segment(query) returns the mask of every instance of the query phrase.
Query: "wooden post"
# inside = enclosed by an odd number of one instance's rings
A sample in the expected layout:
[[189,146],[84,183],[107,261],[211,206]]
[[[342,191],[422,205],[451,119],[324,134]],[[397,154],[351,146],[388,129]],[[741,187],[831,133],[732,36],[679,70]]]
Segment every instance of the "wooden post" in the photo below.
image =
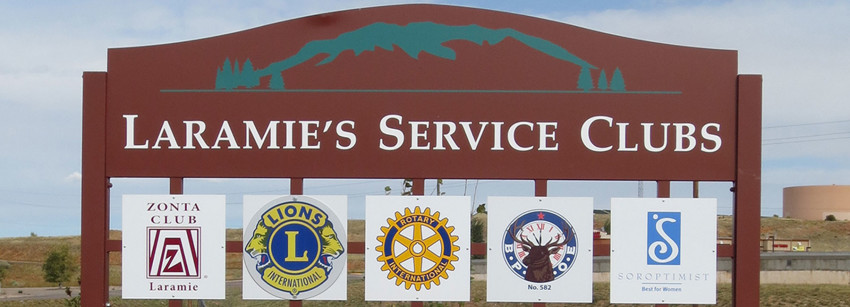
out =
[[[669,181],[657,181],[657,192],[656,196],[659,198],[669,198],[670,196],[670,190],[671,182]],[[665,304],[657,304],[654,306],[659,307],[666,307],[669,305]]]
[[[424,188],[425,183],[425,179],[413,179],[412,186],[413,184],[412,189],[411,191],[413,196],[422,196],[424,195],[425,187]],[[420,301],[414,301],[410,303],[411,307],[424,307],[424,302]]]
[[657,181],[657,192],[656,197],[661,198],[669,198],[670,196],[670,188],[671,184],[670,181]]
[[[546,197],[548,193],[548,181],[545,179],[535,179],[534,181],[535,187],[534,185],[535,191],[534,193],[536,197]],[[532,306],[535,307],[543,307],[547,305],[544,303],[533,303]]]
[[[304,185],[303,182],[303,178],[290,178],[290,195],[303,195],[303,189]],[[289,307],[301,307],[303,300],[289,300]]]
[[[177,177],[169,178],[169,186],[170,194],[175,195],[183,194],[183,178]],[[183,306],[183,301],[178,299],[170,299],[168,305],[170,307],[179,307]]]
[[692,186],[692,198],[699,198],[699,181],[693,181]]
[[81,203],[81,290],[87,294],[81,297],[81,305],[86,306],[104,306],[109,300],[108,286],[108,254],[107,247],[109,220],[109,179],[106,175],[106,100],[107,74],[103,72],[87,72],[83,74],[82,164]]
[[759,242],[760,238],[761,190],[761,166],[762,80],[761,75],[738,75],[737,131],[736,176],[734,187],[733,220],[733,248],[732,297],[734,306],[759,306],[760,258]]

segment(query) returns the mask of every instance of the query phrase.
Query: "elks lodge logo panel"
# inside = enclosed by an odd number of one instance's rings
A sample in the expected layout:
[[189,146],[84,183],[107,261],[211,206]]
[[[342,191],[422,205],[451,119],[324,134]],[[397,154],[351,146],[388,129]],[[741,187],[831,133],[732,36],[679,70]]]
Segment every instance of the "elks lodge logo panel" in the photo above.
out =
[[545,283],[561,277],[569,270],[576,259],[577,253],[577,239],[575,235],[575,230],[565,218],[551,210],[533,210],[518,216],[506,229],[503,241],[503,256],[507,264],[516,275],[527,281],[538,283]]

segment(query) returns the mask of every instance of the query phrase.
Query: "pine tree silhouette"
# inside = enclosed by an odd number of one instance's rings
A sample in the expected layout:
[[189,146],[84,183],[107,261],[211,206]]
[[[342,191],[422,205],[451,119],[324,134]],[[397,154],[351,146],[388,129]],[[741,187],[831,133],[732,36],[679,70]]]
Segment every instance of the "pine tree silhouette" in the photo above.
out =
[[600,74],[597,85],[597,88],[600,90],[608,90],[608,82],[606,74],[604,70],[605,69],[602,69]]
[[623,77],[618,67],[617,67],[614,72],[611,81],[610,86],[611,90],[615,91],[622,92],[626,91],[626,89]]
[[577,84],[577,88],[578,88],[586,92],[591,90],[592,88],[593,90],[593,84],[592,77],[590,71],[587,67],[582,67]]

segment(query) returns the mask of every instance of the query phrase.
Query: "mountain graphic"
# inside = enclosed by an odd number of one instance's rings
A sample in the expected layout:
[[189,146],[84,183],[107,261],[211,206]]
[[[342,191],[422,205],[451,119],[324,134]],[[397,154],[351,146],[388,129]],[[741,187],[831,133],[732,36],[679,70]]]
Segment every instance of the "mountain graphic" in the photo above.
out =
[[378,22],[340,35],[333,39],[311,41],[306,44],[295,54],[281,61],[272,63],[263,69],[254,69],[250,60],[246,60],[240,69],[238,61],[233,64],[227,58],[217,72],[215,88],[219,90],[233,90],[239,88],[254,88],[259,86],[261,78],[270,77],[269,88],[275,90],[284,90],[285,86],[282,73],[287,70],[310,60],[319,55],[327,56],[315,66],[330,64],[343,52],[350,50],[357,56],[367,51],[375,51],[377,47],[389,51],[395,51],[397,47],[416,60],[422,52],[449,60],[455,60],[457,52],[443,44],[450,41],[470,41],[482,46],[484,42],[494,45],[511,38],[550,57],[577,65],[581,68],[580,78],[590,78],[589,70],[598,68],[550,41],[526,34],[510,28],[491,29],[475,25],[456,26],[439,24],[431,22],[419,22],[401,25]]

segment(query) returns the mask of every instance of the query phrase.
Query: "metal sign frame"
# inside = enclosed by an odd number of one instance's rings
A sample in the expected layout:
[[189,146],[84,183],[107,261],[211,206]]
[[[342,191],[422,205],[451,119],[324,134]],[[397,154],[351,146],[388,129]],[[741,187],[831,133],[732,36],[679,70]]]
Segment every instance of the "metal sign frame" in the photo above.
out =
[[[721,248],[717,256],[733,258],[733,304],[752,307],[758,304],[762,93],[761,76],[737,74],[737,52],[666,45],[619,37],[546,20],[495,11],[437,5],[399,5],[320,14],[208,39],[156,46],[110,49],[107,72],[83,73],[82,281],[84,306],[101,305],[108,301],[108,253],[121,251],[121,241],[108,239],[110,177],[170,178],[171,194],[181,194],[183,178],[290,178],[292,195],[303,193],[303,178],[414,178],[414,194],[423,195],[424,179],[506,179],[535,180],[535,196],[547,196],[547,180],[646,180],[659,182],[658,197],[669,197],[669,181],[721,181],[734,183],[734,235],[731,249]],[[241,241],[228,241],[227,252],[240,252]],[[363,252],[363,242],[350,242],[349,252]],[[596,255],[608,254],[605,246],[597,246]],[[473,253],[484,254],[484,246],[473,246]]]

